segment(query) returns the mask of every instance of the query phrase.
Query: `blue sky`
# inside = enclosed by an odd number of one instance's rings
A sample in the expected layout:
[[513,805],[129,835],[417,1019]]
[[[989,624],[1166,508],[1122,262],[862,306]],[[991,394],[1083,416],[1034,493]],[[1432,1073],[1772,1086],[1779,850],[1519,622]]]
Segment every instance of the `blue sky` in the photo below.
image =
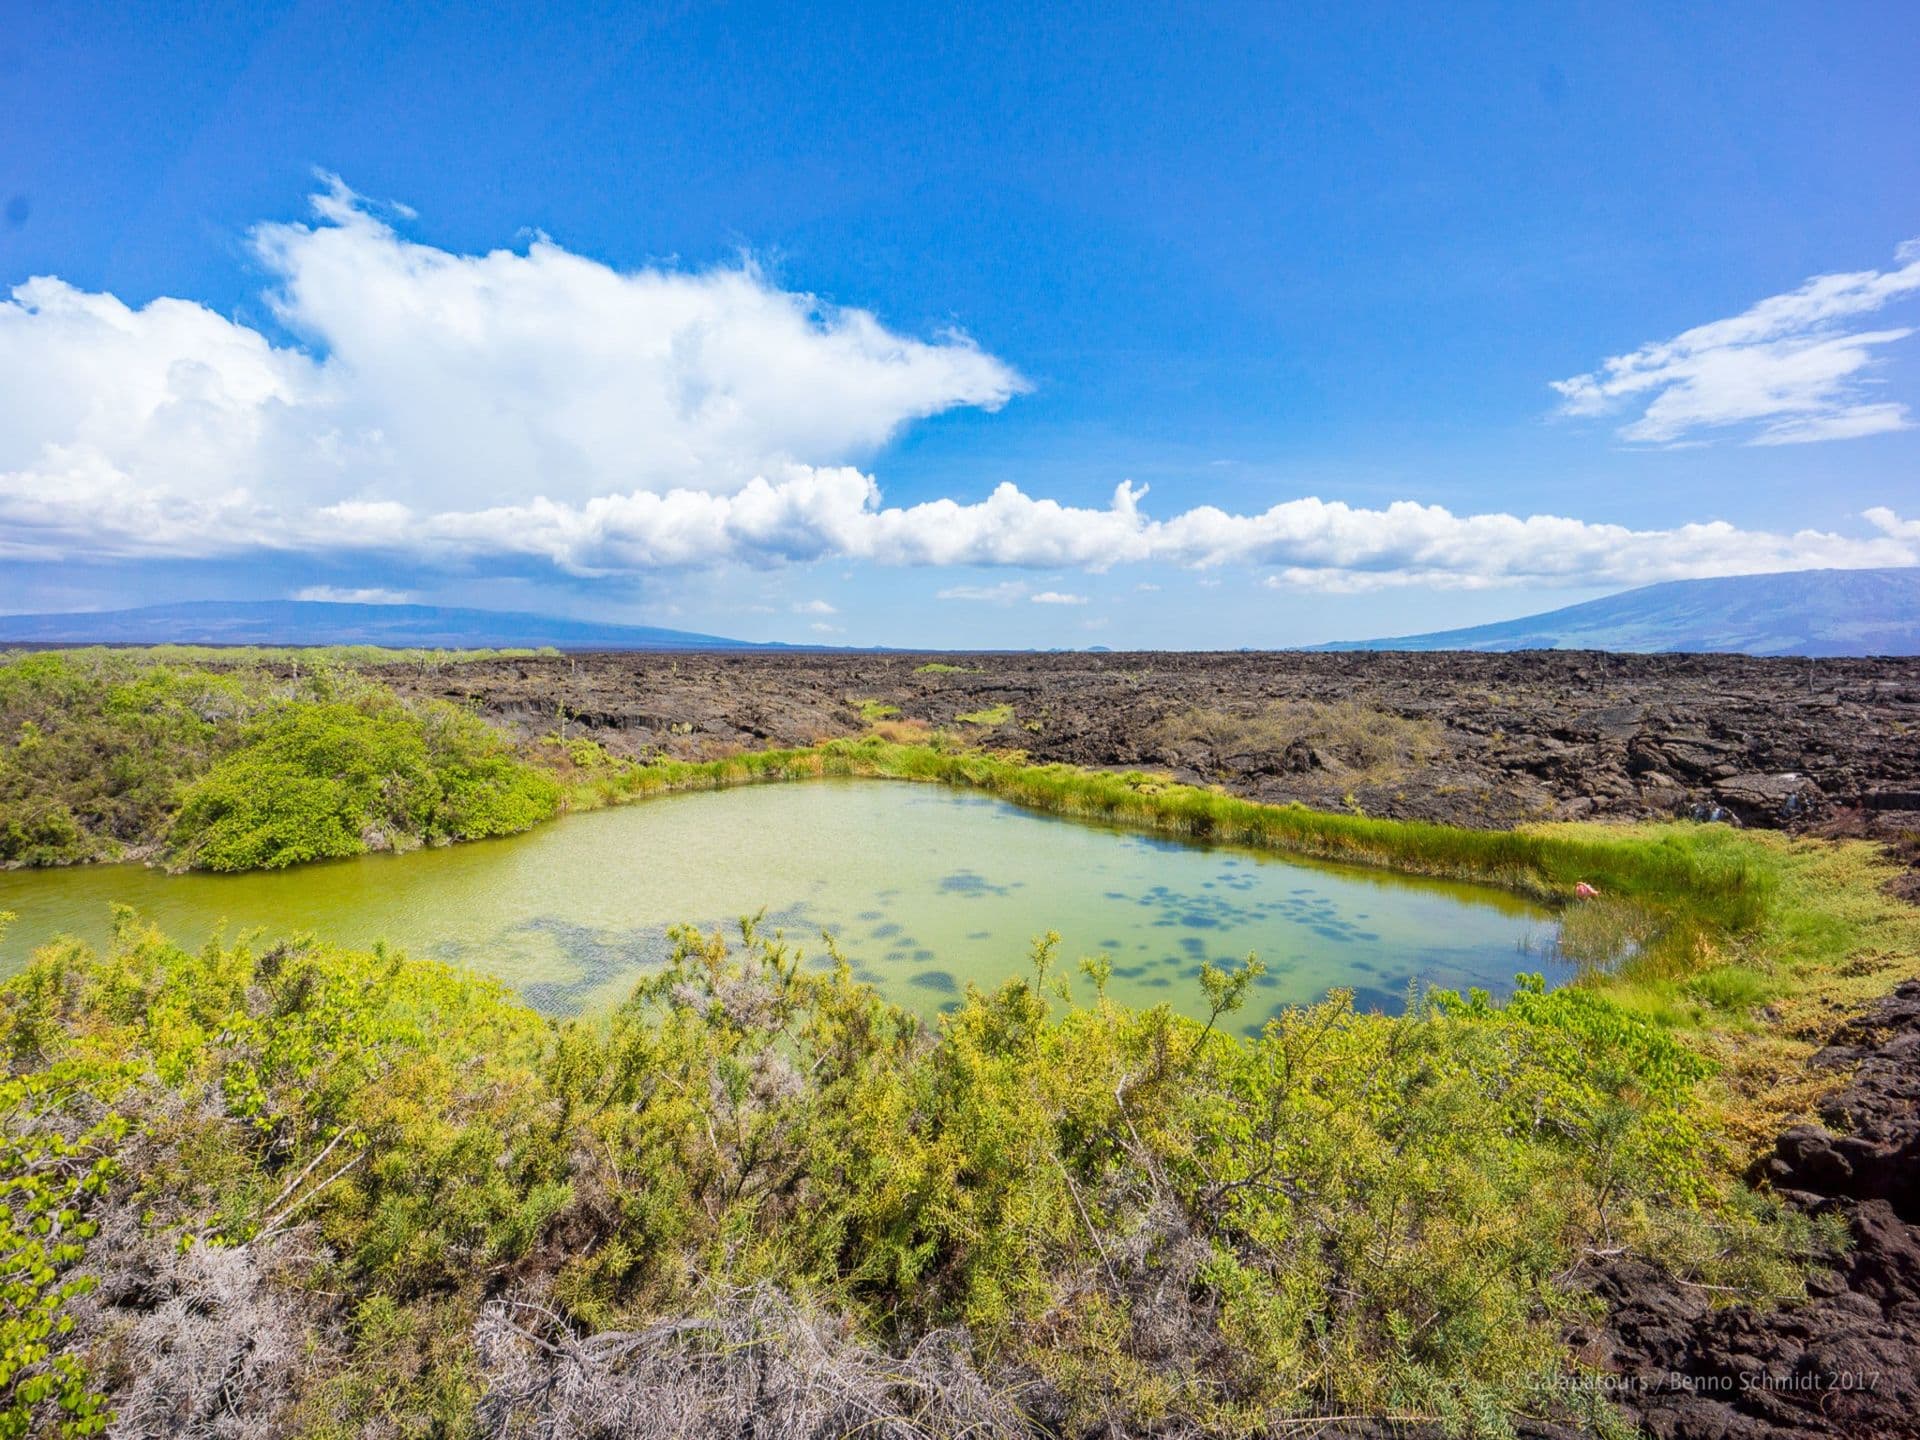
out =
[[0,37],[0,295],[0,442],[0,611],[351,592],[648,621],[753,638],[906,645],[1272,646],[1475,623],[1683,574],[1920,561],[1920,336],[1920,131],[1911,73],[1920,15],[1911,5],[1402,7],[1362,20],[1356,7],[575,7],[568,15],[336,5],[40,8]]

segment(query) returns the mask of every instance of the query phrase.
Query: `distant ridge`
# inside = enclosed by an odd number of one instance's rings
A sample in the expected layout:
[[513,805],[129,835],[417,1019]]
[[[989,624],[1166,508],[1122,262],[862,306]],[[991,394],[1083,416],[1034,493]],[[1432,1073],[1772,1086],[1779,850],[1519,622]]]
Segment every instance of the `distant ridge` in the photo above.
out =
[[1662,583],[1512,621],[1397,638],[1324,644],[1314,650],[1505,651],[1528,649],[1589,649],[1631,652],[1728,652],[1767,656],[1920,655],[1920,566],[1882,569],[1802,571]]
[[309,601],[200,601],[110,611],[0,616],[0,644],[169,644],[303,646],[362,644],[398,648],[554,648],[576,650],[648,650],[785,648],[678,630],[565,619],[524,613],[405,604],[384,605]]

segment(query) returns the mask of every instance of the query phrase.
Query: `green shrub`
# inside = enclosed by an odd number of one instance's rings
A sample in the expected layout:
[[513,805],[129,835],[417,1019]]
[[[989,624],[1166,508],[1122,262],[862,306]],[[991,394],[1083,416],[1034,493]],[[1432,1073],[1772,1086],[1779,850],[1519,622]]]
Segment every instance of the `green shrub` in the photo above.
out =
[[272,868],[388,847],[394,837],[418,834],[432,807],[431,777],[421,736],[402,714],[370,715],[348,704],[287,707],[255,726],[243,747],[189,788],[171,832],[176,853],[190,867],[226,871]]
[[473,839],[523,830],[554,814],[560,796],[555,781],[513,759],[480,722],[448,707],[431,708],[423,718],[393,702],[330,702],[287,706],[273,711],[250,728],[242,745],[187,790],[172,829],[176,855],[189,867],[225,871],[279,868],[307,861],[455,839]]
[[243,721],[269,702],[269,681],[174,669],[123,652],[40,653],[0,663],[0,856],[0,861],[36,865],[116,858],[128,847],[153,843],[177,804],[181,787],[237,742]]
[[[1549,1395],[1572,1362],[1559,1345],[1568,1277],[1591,1250],[1639,1249],[1742,1295],[1790,1291],[1811,1232],[1732,1185],[1695,1093],[1710,1068],[1665,1031],[1595,992],[1524,983],[1509,1004],[1438,992],[1400,1017],[1356,1014],[1345,995],[1279,1016],[1253,1041],[1161,1008],[1132,1012],[1104,999],[1102,963],[1082,966],[1095,992],[1075,1008],[1050,935],[1035,942],[1031,977],[969,994],[934,1034],[857,983],[829,945],[826,970],[748,921],[736,943],[681,930],[668,963],[611,1016],[554,1028],[486,982],[441,966],[313,943],[178,950],[123,911],[107,954],[52,946],[0,990],[0,1228],[24,1281],[0,1272],[0,1333],[23,1359],[0,1377],[0,1424],[100,1418],[119,1311],[73,1304],[92,1281],[86,1242],[95,1225],[155,1257],[206,1244],[280,1256],[270,1285],[293,1287],[311,1318],[288,1406],[327,1433],[396,1434],[463,1428],[489,1378],[470,1337],[492,1290],[538,1298],[526,1312],[590,1331],[666,1321],[763,1286],[832,1306],[868,1344],[899,1347],[958,1322],[991,1386],[1051,1386],[1068,1431],[1169,1428],[1241,1435],[1326,1411],[1421,1417],[1454,1432],[1494,1434]],[[1259,972],[1253,964],[1206,977],[1217,1019]]]

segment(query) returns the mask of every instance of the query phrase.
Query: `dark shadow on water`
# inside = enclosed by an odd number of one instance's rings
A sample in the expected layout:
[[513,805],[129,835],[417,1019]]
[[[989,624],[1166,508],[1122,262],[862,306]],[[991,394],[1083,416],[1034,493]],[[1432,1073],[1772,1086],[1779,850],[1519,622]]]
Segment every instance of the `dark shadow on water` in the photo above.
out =
[[[625,975],[633,981],[665,964],[673,951],[668,926],[652,926],[626,930],[605,930],[550,915],[536,916],[505,929],[502,938],[541,937],[550,942],[571,974],[566,978],[528,980],[515,986],[517,993],[531,1008],[548,1015],[575,1015],[588,1008],[610,982]],[[808,933],[808,907],[800,905],[765,913],[760,922],[761,934],[784,932],[789,939]],[[471,966],[487,946],[455,942],[434,946],[434,958]],[[701,923],[702,932],[718,928],[732,936],[737,935],[737,918]],[[813,948],[801,944],[813,959]]]
[[1020,882],[997,884],[971,870],[959,870],[944,876],[938,881],[938,887],[941,892],[966,898],[1005,897],[1021,886]]

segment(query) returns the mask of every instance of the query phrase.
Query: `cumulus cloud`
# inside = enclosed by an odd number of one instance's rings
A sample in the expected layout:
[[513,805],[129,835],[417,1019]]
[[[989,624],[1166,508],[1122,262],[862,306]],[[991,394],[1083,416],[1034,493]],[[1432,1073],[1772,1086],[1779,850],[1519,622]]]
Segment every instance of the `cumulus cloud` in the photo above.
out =
[[1774,445],[1851,438],[1907,428],[1911,424],[1905,404],[1869,398],[1870,373],[1881,348],[1912,335],[1911,328],[1858,329],[1859,318],[1920,294],[1920,239],[1900,246],[1893,269],[1816,276],[1794,291],[1764,299],[1739,315],[1692,328],[1671,339],[1607,359],[1594,371],[1553,383],[1567,415],[1598,416],[1630,409],[1639,413],[1618,432],[1629,441],[1654,444],[1683,443],[1693,435],[1739,427],[1749,444]]
[[1078,606],[1088,604],[1088,597],[1081,595],[1048,590],[1036,593],[1029,597],[1031,603],[1050,605]]
[[[944,499],[903,507],[886,506],[873,479],[856,470],[792,468],[776,480],[758,479],[730,497],[687,491],[599,498],[575,507],[543,501],[488,511],[422,515],[338,511],[315,520],[333,548],[402,548],[447,559],[519,553],[581,573],[609,573],[666,565],[805,562],[830,556],[893,566],[961,566],[1102,571],[1123,564],[1158,562],[1203,570],[1229,565],[1267,568],[1279,584],[1334,590],[1372,589],[1385,585],[1636,585],[1666,579],[1824,567],[1920,564],[1920,530],[1884,507],[1866,513],[1865,533],[1749,531],[1723,521],[1642,530],[1551,515],[1457,515],[1443,507],[1400,501],[1376,510],[1307,496],[1243,515],[1204,505],[1156,520],[1141,507],[1146,488],[1121,483],[1107,508],[1069,507],[1004,485],[971,505]],[[1007,603],[1039,598],[1024,581],[942,588],[939,599]]]
[[47,276],[26,281],[0,307],[0,521],[48,540],[143,536],[148,546],[275,543],[302,514],[360,530],[413,513],[480,512],[538,495],[558,506],[679,488],[727,495],[788,464],[837,465],[871,452],[911,421],[962,405],[996,409],[1025,387],[1013,369],[956,332],[924,341],[892,332],[871,314],[782,289],[751,261],[698,272],[659,267],[621,272],[539,237],[524,250],[461,256],[407,239],[336,179],[314,198],[312,224],[262,224],[250,236],[254,255],[272,276],[271,309],[300,345],[284,345],[191,301],[162,298],[138,309]]
[[412,599],[411,592],[378,587],[356,588],[344,588],[326,585],[304,587],[293,594],[290,598],[298,601],[384,605],[406,604]]
[[795,603],[791,607],[793,613],[820,616],[830,616],[838,613],[837,608],[825,600],[818,598]]
[[1904,520],[1888,507],[1874,507],[1864,512],[1864,518],[1884,534],[1897,540],[1920,544],[1920,520]]
[[[782,289],[750,262],[699,272],[662,267],[620,272],[539,238],[523,250],[463,256],[412,241],[339,182],[327,184],[308,223],[261,225],[251,238],[289,344],[186,300],[160,299],[138,308],[46,276],[23,283],[0,306],[0,554],[12,558],[208,557],[260,551],[317,551],[419,565],[615,574],[726,564],[762,566],[817,562],[1098,571],[1125,564],[1259,567],[1278,585],[1347,591],[1388,585],[1615,584],[1761,570],[1920,563],[1920,528],[1888,510],[1868,511],[1862,533],[1744,531],[1722,521],[1645,531],[1554,516],[1466,515],[1407,502],[1369,509],[1307,496],[1243,514],[1206,504],[1157,517],[1145,510],[1146,488],[1121,482],[1106,505],[1069,505],[1004,482],[982,497],[890,506],[860,458],[916,419],[955,407],[998,408],[1024,387],[1018,373],[958,333],[920,340],[889,331],[873,315]],[[1847,332],[1843,322],[1920,288],[1920,255],[1902,251],[1904,270],[1830,278],[1562,385],[1570,407],[1585,411],[1647,396],[1642,439],[1688,433],[1686,414],[1736,412],[1715,365],[1762,364],[1780,346],[1801,356],[1798,386],[1768,382],[1782,401],[1763,413],[1776,441],[1905,423],[1856,398],[1853,361],[1892,332]],[[945,588],[943,599],[1072,605],[1081,597],[1016,581]]]

